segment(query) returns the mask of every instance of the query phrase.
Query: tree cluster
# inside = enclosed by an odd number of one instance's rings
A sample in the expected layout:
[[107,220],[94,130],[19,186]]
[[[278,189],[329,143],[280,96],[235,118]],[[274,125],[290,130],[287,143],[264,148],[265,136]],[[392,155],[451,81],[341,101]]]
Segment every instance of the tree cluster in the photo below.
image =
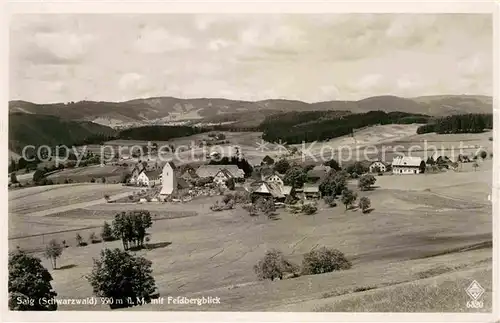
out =
[[463,114],[461,115],[455,115],[438,118],[433,120],[417,129],[417,133],[420,134],[434,132],[439,134],[462,133],[479,133],[484,131],[484,129],[493,129],[493,114]]
[[142,248],[144,245],[144,240],[146,236],[146,230],[152,226],[152,219],[149,211],[139,210],[138,211],[122,212],[116,215],[112,225],[113,227],[113,235],[122,240],[123,246],[125,250],[132,248]]

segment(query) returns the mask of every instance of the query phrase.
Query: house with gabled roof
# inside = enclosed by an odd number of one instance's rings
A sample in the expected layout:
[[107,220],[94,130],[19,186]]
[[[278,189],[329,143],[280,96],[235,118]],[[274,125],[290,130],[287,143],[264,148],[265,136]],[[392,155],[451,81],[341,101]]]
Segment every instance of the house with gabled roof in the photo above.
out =
[[227,169],[223,168],[221,169],[220,169],[214,177],[213,182],[217,185],[222,186],[226,185],[227,181],[233,179],[235,179],[234,178],[230,172]]
[[264,177],[263,175],[262,180],[269,183],[277,183],[282,186],[284,185],[284,183],[282,177],[276,173],[265,176]]
[[213,178],[218,174],[220,170],[225,169],[229,172],[234,179],[243,179],[245,174],[243,170],[241,169],[236,165],[201,165],[196,171],[196,175],[200,178],[207,178],[211,177]]
[[387,171],[387,166],[384,162],[380,161],[374,161],[374,162],[370,164],[368,168],[370,173],[383,173]]
[[322,180],[327,176],[331,169],[331,167],[330,166],[322,165],[317,165],[307,172],[307,176],[310,181],[316,182]]
[[399,156],[395,156],[391,164],[392,168],[392,172],[395,174],[419,174],[425,172],[425,168],[426,166],[424,161],[419,157]]

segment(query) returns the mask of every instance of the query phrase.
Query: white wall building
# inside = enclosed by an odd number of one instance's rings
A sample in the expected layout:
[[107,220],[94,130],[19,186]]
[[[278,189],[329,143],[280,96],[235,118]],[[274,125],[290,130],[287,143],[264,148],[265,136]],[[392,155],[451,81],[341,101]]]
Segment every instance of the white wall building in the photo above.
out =
[[385,164],[383,162],[379,161],[374,161],[369,167],[369,171],[370,173],[374,173],[377,167],[380,172],[386,172],[387,169]]
[[173,162],[169,161],[164,166],[162,172],[162,188],[160,192],[160,195],[169,195],[173,193],[177,188],[177,177],[175,172],[176,168],[175,164]]
[[417,174],[422,173],[425,169],[425,162],[419,157],[414,157],[398,156],[393,159],[392,164],[392,172],[395,174]]

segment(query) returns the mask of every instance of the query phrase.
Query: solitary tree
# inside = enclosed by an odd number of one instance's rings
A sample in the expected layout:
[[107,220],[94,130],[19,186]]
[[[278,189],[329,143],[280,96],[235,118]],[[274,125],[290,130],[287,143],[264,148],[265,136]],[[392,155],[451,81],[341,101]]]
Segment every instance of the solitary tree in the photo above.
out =
[[94,264],[90,275],[86,277],[92,287],[94,294],[99,297],[106,297],[112,300],[113,307],[127,307],[143,303],[143,302],[149,302],[155,290],[155,282],[152,273],[152,262],[142,257],[137,257],[117,248],[115,249],[106,249],[102,250],[99,259],[94,259]]
[[480,156],[483,160],[486,159],[488,154],[487,153],[485,150],[483,150],[480,152]]
[[370,209],[371,205],[371,202],[369,198],[367,197],[361,197],[359,201],[359,206],[364,214],[366,211]]
[[104,241],[113,241],[114,239],[113,232],[111,227],[108,222],[104,222],[103,229],[102,227],[101,237],[103,240]]
[[279,173],[281,174],[285,174],[290,168],[291,167],[289,162],[285,159],[280,159],[280,160],[274,163],[274,170]]
[[474,169],[475,172],[476,170],[479,166],[479,164],[475,161],[472,166]]
[[325,179],[320,183],[319,188],[323,196],[332,196],[334,197],[339,194],[347,187],[347,173],[343,171],[338,172],[331,170],[327,175]]
[[52,268],[55,269],[57,268],[57,260],[61,255],[64,247],[56,240],[52,239],[46,247],[45,256],[46,258],[51,260]]
[[57,303],[53,302],[44,303],[39,301],[45,299],[49,300],[58,295],[52,288],[51,283],[53,279],[49,272],[42,264],[40,259],[29,255],[21,251],[17,251],[9,256],[8,268],[9,274],[8,286],[9,298],[9,310],[27,311],[57,310]]
[[342,193],[341,199],[346,208],[346,210],[353,204],[357,197],[356,192],[355,194],[352,190],[346,189],[344,189]]
[[83,239],[79,233],[77,233],[76,236],[76,241],[78,246],[81,246],[83,243]]
[[33,177],[33,181],[34,183],[38,183],[42,181],[45,177],[45,171],[40,169],[38,169],[34,172]]
[[369,174],[367,174],[362,176],[361,176],[358,181],[358,187],[363,191],[369,190],[371,187],[371,186],[375,184],[376,180],[376,179],[373,175]]
[[333,170],[338,171],[342,168],[340,166],[339,164],[335,159],[331,159],[331,160],[324,163],[325,166],[330,166]]
[[267,155],[263,158],[263,163],[268,164],[266,165],[270,165],[274,164],[274,159]]
[[307,180],[307,174],[302,168],[298,166],[293,166],[295,167],[290,168],[286,173],[283,180],[285,184],[285,185],[289,185],[295,188],[301,188],[303,185]]

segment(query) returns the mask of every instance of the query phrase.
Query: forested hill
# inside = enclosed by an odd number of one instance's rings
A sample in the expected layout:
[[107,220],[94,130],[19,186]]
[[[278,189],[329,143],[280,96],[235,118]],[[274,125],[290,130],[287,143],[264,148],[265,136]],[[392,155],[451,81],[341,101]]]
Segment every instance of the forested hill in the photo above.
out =
[[263,131],[263,139],[270,142],[277,142],[281,140],[290,144],[326,140],[350,134],[356,129],[369,126],[381,124],[405,124],[420,123],[424,124],[428,122],[431,117],[421,114],[413,114],[402,112],[393,112],[387,113],[383,111],[372,111],[365,113],[348,114],[334,113],[322,111],[313,111],[309,112],[296,112],[274,115],[266,118],[259,128]]
[[84,139],[100,137],[105,140],[109,137],[116,135],[116,131],[111,128],[90,122],[65,120],[54,116],[19,113],[14,113],[9,115],[9,149],[19,154],[26,145],[33,145],[37,147],[43,145],[47,145],[51,147],[58,145],[73,145],[77,143],[85,141]]
[[41,104],[18,100],[9,102],[9,113],[17,112],[33,114],[54,115],[66,119],[91,121],[110,126],[120,126],[124,124],[145,125],[149,122],[156,121],[160,124],[185,120],[197,120],[201,122],[250,121],[257,120],[249,125],[253,127],[259,123],[267,116],[274,113],[296,111],[302,112],[309,111],[349,111],[353,113],[363,113],[380,110],[386,112],[399,111],[409,113],[416,113],[437,116],[472,113],[492,113],[492,97],[476,95],[448,95],[405,98],[388,95],[371,97],[360,100],[335,100],[312,103],[294,100],[278,99],[255,101],[247,101],[216,98],[204,98],[184,99],[169,97],[162,97],[144,98],[121,102],[87,101]]

